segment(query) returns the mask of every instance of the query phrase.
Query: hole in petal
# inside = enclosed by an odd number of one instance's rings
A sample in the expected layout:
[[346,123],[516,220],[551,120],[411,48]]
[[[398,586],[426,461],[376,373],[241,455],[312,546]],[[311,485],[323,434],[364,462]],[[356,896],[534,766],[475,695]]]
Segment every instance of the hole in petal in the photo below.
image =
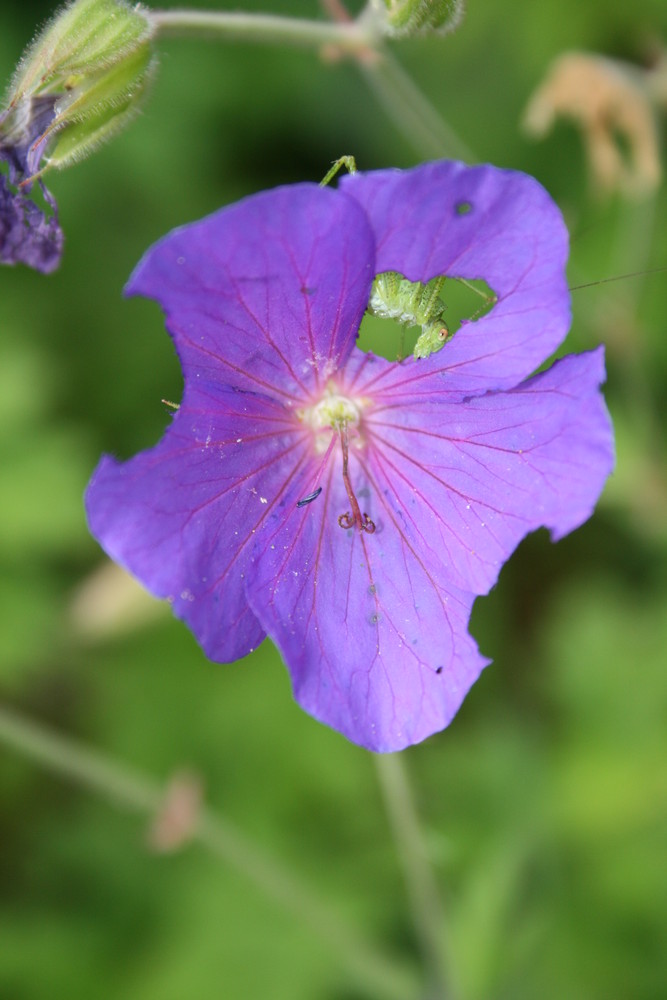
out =
[[471,212],[473,207],[471,203],[467,201],[460,201],[455,206],[455,211],[456,215],[465,215]]
[[494,290],[484,281],[445,277],[437,277],[425,283],[407,281],[400,272],[386,272],[375,279],[368,310],[362,322],[358,342],[360,349],[372,352],[393,361],[412,356],[422,359],[432,356],[452,337],[464,322],[475,321],[490,312],[497,300]]

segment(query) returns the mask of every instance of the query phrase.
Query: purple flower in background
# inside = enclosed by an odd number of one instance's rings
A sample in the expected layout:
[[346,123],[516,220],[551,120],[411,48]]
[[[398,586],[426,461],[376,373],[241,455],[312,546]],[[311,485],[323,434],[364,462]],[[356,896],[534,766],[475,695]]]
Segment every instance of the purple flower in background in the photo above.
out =
[[[543,525],[558,539],[588,519],[613,463],[612,431],[599,387],[604,378],[602,350],[562,359],[540,375],[528,377],[563,340],[571,318],[564,272],[568,238],[559,211],[533,179],[511,171],[441,162],[406,171],[383,171],[346,177],[337,191],[304,184],[260,194],[168,235],[146,254],[126,290],[159,300],[186,378],[183,402],[159,445],[122,464],[104,457],[87,489],[90,528],[110,555],[175,608],[213,660],[235,661],[270,635],[289,667],[296,699],[307,712],[371,750],[392,752],[446,727],[487,661],[466,629],[473,601],[492,587],[504,562],[525,535]],[[354,345],[375,274],[396,270],[412,281],[426,282],[436,275],[485,280],[498,296],[491,313],[462,327],[438,354],[394,363],[361,351]]]
[[31,179],[38,171],[46,140],[46,130],[54,115],[55,96],[41,96],[28,99],[21,109],[23,113],[17,120],[15,108],[9,108],[0,114],[0,164],[4,161],[9,169],[7,174],[0,172],[0,263],[7,264],[23,263],[44,273],[52,272],[59,265],[63,248],[63,234],[58,222],[56,201],[40,180],[41,190],[50,209],[49,215],[30,198]]

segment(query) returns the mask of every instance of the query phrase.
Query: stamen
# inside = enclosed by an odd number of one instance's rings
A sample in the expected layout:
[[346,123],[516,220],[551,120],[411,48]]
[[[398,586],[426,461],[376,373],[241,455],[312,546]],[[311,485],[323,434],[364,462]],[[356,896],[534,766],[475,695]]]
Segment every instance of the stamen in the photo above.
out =
[[348,471],[348,439],[346,423],[342,423],[339,429],[343,458],[343,479],[352,510],[340,515],[337,522],[343,529],[348,529],[356,525],[360,531],[364,531],[370,534],[374,533],[376,529],[374,522],[369,517],[367,513],[362,514],[351,484]]
[[296,502],[296,506],[300,508],[305,506],[309,504],[317,498],[321,493],[323,488],[320,486],[311,493],[305,497]]
[[300,508],[306,506],[318,497],[322,493],[322,488],[318,484],[322,476],[324,469],[331,454],[337,437],[332,433],[330,442],[325,453],[313,485],[313,490],[307,496],[296,502],[296,506]]

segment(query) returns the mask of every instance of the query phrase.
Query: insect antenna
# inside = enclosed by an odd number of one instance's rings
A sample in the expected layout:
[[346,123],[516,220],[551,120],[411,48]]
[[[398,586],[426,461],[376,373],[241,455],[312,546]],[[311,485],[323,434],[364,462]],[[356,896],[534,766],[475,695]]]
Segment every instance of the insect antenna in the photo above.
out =
[[635,277],[640,277],[667,271],[667,265],[640,271],[632,272],[600,279],[593,281],[580,284],[574,286],[570,286],[569,291],[576,291],[585,288],[593,287],[599,285],[623,280]]

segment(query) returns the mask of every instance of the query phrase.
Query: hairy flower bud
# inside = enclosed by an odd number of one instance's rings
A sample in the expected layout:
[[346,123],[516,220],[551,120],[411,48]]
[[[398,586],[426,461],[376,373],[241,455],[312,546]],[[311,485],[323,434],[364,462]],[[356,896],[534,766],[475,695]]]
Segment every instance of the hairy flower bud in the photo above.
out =
[[0,174],[0,263],[22,262],[47,272],[58,264],[62,248],[62,234],[57,223],[55,201],[41,184],[52,215],[47,216],[27,197],[33,181],[40,179],[46,170],[65,166],[85,156],[121,128],[135,112],[154,63],[151,44],[153,28],[146,12],[138,4],[132,8],[121,0],[75,0],[58,13],[26,50],[15,74],[0,115],[0,161],[8,164],[8,175]]
[[[131,8],[120,0],[76,0],[52,21],[28,48],[16,72],[0,122],[0,137],[4,145],[13,142],[15,146],[26,147],[27,181],[52,166],[61,167],[84,156],[99,142],[121,127],[136,109],[138,99],[145,88],[153,61],[151,46],[152,26],[140,6]],[[40,159],[46,160],[44,166],[39,170]]]
[[464,10],[463,0],[373,0],[374,5],[383,15],[387,34],[394,37],[407,37],[432,33],[446,34],[454,30],[461,21]]

